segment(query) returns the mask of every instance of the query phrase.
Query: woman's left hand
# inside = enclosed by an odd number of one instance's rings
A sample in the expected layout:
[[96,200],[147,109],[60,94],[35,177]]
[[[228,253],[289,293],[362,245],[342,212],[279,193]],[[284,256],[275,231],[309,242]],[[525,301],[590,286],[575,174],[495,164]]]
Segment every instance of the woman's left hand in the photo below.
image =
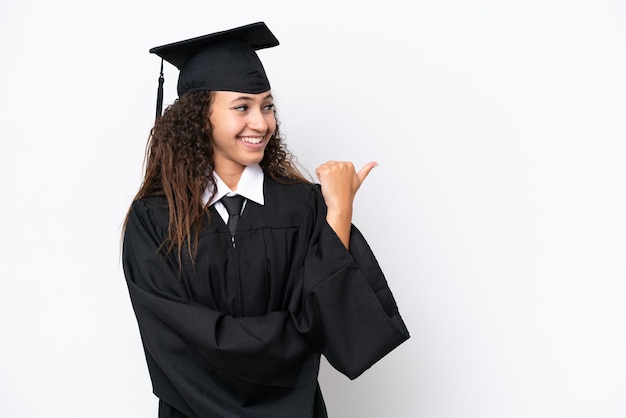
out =
[[327,220],[330,225],[340,238],[346,247],[349,248],[349,236],[352,217],[352,208],[355,195],[365,179],[373,168],[378,164],[374,161],[365,164],[357,173],[352,162],[329,161],[319,166],[316,170],[316,174],[320,182],[324,199],[328,209]]
[[316,174],[322,186],[322,191],[326,204],[330,210],[345,210],[349,207],[351,208],[356,193],[367,176],[370,172],[377,164],[374,160],[364,165],[357,174],[353,162],[329,161],[319,166],[316,170]]

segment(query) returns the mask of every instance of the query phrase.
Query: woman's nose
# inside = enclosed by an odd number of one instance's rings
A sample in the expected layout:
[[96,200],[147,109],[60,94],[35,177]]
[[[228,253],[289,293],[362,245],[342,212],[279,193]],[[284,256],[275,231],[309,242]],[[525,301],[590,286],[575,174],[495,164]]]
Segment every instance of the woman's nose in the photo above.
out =
[[268,124],[265,116],[261,110],[257,110],[249,113],[248,126],[255,130],[265,132],[268,128]]

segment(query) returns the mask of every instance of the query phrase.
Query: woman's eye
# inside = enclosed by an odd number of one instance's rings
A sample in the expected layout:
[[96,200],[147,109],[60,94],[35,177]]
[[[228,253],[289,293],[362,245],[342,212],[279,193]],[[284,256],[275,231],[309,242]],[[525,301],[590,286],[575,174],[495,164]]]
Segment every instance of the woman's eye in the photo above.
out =
[[234,109],[238,111],[245,112],[248,108],[248,106],[246,105],[240,105],[242,106],[238,106],[234,108]]
[[264,110],[270,111],[274,110],[274,105],[272,102],[271,104],[267,104],[264,108]]

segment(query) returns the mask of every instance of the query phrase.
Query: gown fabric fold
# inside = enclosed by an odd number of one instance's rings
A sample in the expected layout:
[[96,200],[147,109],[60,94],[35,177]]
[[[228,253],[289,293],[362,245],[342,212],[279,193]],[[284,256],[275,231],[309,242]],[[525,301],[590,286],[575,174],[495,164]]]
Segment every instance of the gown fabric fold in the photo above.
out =
[[167,234],[168,216],[167,201],[162,197],[144,198],[133,202],[124,236],[123,265],[130,296],[137,319],[154,393],[160,400],[159,417],[322,418],[327,416],[317,380],[321,354],[336,369],[351,379],[356,378],[407,339],[409,335],[381,269],[369,246],[357,228],[352,226],[349,252],[325,220],[326,208],[319,185],[278,183],[266,176],[264,183],[265,206],[249,200],[239,221],[233,245],[230,231],[212,206],[210,218],[200,230],[196,261],[192,263],[183,249],[182,266],[174,253],[165,254],[161,246]]

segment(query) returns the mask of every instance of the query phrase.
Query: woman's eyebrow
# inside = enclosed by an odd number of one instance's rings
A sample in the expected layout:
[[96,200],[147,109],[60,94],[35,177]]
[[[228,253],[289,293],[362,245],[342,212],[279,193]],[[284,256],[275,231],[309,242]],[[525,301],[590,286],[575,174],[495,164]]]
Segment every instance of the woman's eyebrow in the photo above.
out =
[[[247,96],[243,95],[245,96],[240,96],[231,100],[230,102],[232,103],[234,102],[243,100],[244,101],[254,101],[254,98],[250,96]],[[262,99],[264,101],[269,99],[273,99],[273,97],[271,93],[267,95]]]

